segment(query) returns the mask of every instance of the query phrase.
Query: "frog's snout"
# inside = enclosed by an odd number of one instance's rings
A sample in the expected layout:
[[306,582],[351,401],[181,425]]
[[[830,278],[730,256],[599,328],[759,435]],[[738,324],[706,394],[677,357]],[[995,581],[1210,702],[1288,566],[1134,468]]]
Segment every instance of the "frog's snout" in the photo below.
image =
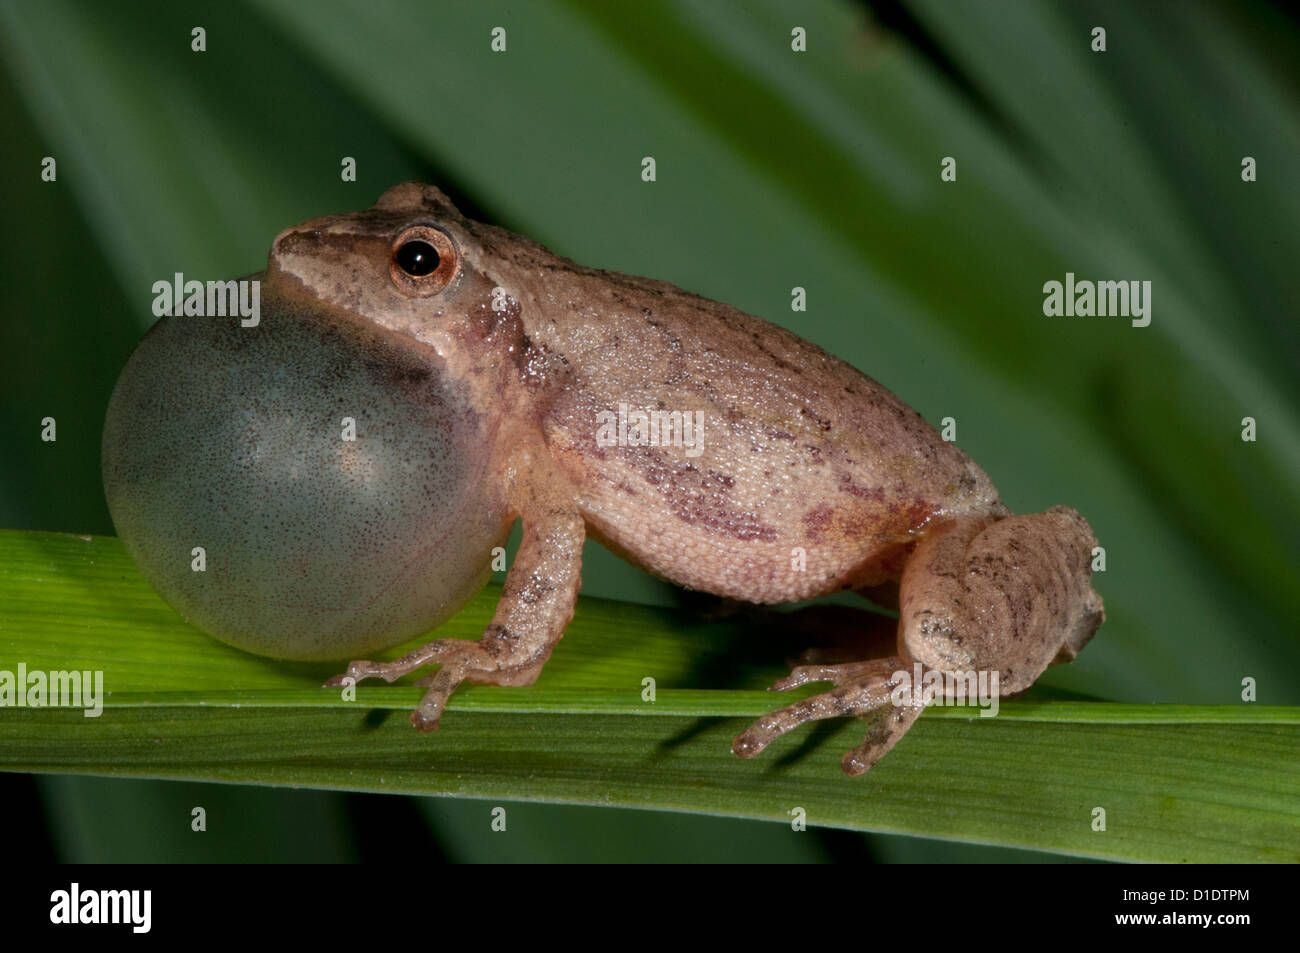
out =
[[284,229],[274,237],[268,257],[268,266],[285,266],[295,258],[309,257],[319,252],[329,219],[314,219]]

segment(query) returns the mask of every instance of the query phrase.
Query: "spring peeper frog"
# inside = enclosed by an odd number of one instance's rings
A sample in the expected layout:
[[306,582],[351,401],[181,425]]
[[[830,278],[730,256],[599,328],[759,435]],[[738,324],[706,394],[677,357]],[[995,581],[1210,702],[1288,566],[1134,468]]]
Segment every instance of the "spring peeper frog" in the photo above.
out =
[[[844,590],[895,594],[900,616],[894,657],[832,665],[800,665],[774,689],[825,680],[835,687],[762,716],[734,741],[735,754],[751,758],[777,737],[807,721],[855,714],[869,723],[865,741],[842,759],[845,772],[860,775],[911,726],[922,706],[891,704],[894,673],[920,665],[940,672],[997,671],[1002,695],[1024,692],[1049,665],[1073,659],[1103,621],[1102,602],[1090,586],[1093,533],[1078,512],[1059,506],[1040,514],[1012,516],[980,467],[883,386],[790,331],[662,282],[582,267],[518,235],[465,218],[437,188],[409,182],[390,189],[367,211],[312,219],[276,237],[262,279],[263,320],[254,328],[228,318],[163,318],[134,353],[113,394],[104,436],[104,477],[115,525],[145,575],[182,614],[232,645],[279,658],[339,659],[387,648],[444,622],[487,581],[491,553],[520,516],[524,535],[492,621],[479,641],[439,638],[393,662],[354,661],[334,680],[397,677],[437,664],[411,722],[431,732],[458,683],[525,686],[537,679],[575,610],[582,545],[587,536],[675,584],[753,603],[782,603]],[[202,548],[202,572],[189,558]]]

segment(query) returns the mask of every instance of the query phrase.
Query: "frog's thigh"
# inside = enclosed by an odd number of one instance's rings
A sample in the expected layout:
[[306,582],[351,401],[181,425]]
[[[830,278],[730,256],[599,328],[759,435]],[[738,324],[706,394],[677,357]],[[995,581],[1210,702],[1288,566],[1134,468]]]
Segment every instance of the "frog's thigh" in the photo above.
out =
[[1056,507],[1046,512],[1000,519],[962,518],[934,528],[920,543],[905,568],[900,587],[899,653],[932,668],[948,671],[997,670],[1003,695],[1025,690],[1052,663],[1071,660],[1095,632],[1103,617],[1101,598],[1091,589],[1091,550],[1097,543],[1086,521],[1072,509]]

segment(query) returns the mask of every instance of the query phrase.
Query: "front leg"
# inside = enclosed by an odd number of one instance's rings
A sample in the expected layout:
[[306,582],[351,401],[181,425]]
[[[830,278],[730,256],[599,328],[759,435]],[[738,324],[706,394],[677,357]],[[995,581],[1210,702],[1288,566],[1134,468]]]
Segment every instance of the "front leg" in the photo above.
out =
[[426,665],[439,664],[440,670],[420,682],[430,688],[410,718],[412,725],[423,733],[435,730],[447,700],[460,681],[509,687],[533,684],[573,615],[580,581],[581,551],[585,534],[584,522],[575,505],[558,490],[525,492],[519,506],[523,523],[523,541],[508,575],[491,623],[478,642],[459,639],[437,639],[391,663],[352,661],[346,672],[327,681],[328,687],[375,676],[391,682]]

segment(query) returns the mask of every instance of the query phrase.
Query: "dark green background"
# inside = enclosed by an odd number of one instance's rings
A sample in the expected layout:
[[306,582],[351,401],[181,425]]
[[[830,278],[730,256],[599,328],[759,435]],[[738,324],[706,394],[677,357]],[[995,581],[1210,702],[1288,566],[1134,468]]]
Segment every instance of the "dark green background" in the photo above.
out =
[[[1053,670],[1043,681],[1102,699],[1234,704],[1244,676],[1257,678],[1261,703],[1299,704],[1300,434],[1300,277],[1300,32],[1293,17],[1265,3],[537,3],[137,3],[9,2],[0,2],[4,202],[0,526],[111,533],[98,475],[99,430],[112,381],[151,318],[152,282],[173,275],[222,278],[260,270],[275,232],[306,217],[367,207],[387,186],[412,177],[441,185],[470,215],[517,230],[582,263],[668,280],[790,327],[881,380],[930,419],[957,418],[959,444],[979,461],[1017,512],[1068,502],[1087,516],[1107,550],[1106,626],[1074,665]],[[371,859],[416,849],[454,859],[1003,859],[1036,855],[899,838],[817,833],[796,837],[779,825],[545,805],[512,806],[509,836],[488,832],[488,804],[78,778],[4,778],[5,804],[46,821],[51,852],[61,859]],[[1070,271],[1082,278],[1152,280],[1153,324],[1138,330],[1119,318],[1044,318],[1041,286]],[[676,593],[589,545],[584,593],[670,604]],[[189,806],[208,806],[210,834],[189,833]],[[808,29],[808,53],[790,52],[793,25]],[[941,157],[957,158],[958,182],[939,181]],[[807,288],[808,312],[790,312],[790,288]],[[341,157],[357,158],[358,182],[340,182]],[[507,28],[508,53],[489,51],[493,26]],[[207,53],[190,52],[191,27],[207,28]],[[57,157],[58,182],[39,180],[44,155]],[[58,419],[57,443],[38,439],[44,416]],[[1241,158],[1256,157],[1259,181],[1241,182]],[[639,180],[644,155],[657,158],[658,182]],[[1107,28],[1107,52],[1089,50],[1092,27]],[[1240,440],[1242,417],[1257,419],[1258,442]]]

